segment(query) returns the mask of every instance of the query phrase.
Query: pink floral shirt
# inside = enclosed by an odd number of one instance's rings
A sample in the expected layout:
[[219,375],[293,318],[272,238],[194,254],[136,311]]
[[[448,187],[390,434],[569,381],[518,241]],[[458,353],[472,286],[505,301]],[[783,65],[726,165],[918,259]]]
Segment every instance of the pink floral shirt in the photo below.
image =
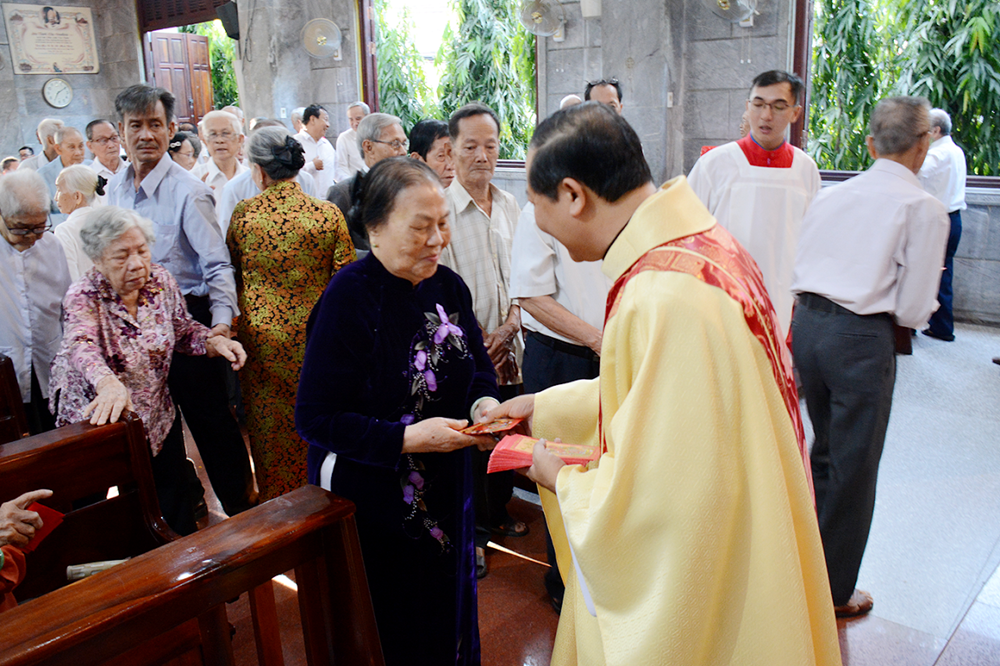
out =
[[174,351],[190,355],[205,354],[209,329],[191,318],[187,311],[184,299],[174,278],[161,265],[153,264],[149,280],[140,292],[136,317],[131,315],[107,279],[94,267],[71,286],[64,299],[64,333],[61,347],[53,362],[50,386],[50,406],[58,405],[57,426],[83,421],[83,411],[96,396],[95,385],[106,376],[115,375],[129,391],[136,411],[143,421],[154,457],[158,454],[175,418],[176,413],[166,384]]

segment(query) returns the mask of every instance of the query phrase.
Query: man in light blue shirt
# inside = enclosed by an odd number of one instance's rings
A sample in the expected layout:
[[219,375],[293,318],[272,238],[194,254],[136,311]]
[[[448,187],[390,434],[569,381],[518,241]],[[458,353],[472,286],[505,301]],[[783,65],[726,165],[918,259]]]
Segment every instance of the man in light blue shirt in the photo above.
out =
[[60,211],[55,203],[56,193],[56,181],[63,168],[82,163],[90,166],[91,161],[85,161],[85,146],[83,134],[74,127],[63,126],[56,130],[54,137],[57,157],[47,164],[39,168],[37,172],[46,181],[52,202],[50,206],[52,226],[56,226],[65,220],[68,216]]
[[[238,312],[234,272],[224,240],[216,221],[215,203],[211,189],[173,161],[167,154],[168,142],[176,130],[173,95],[166,90],[139,84],[126,89],[116,98],[116,109],[121,119],[119,129],[133,163],[115,176],[108,187],[109,203],[136,211],[153,222],[156,238],[153,248],[153,261],[165,267],[177,281],[192,316],[218,333],[231,334],[230,325]],[[212,484],[227,514],[233,515],[255,504],[248,453],[238,426],[229,409],[224,365],[206,356],[173,355],[169,384],[172,398],[180,408],[196,442]]]

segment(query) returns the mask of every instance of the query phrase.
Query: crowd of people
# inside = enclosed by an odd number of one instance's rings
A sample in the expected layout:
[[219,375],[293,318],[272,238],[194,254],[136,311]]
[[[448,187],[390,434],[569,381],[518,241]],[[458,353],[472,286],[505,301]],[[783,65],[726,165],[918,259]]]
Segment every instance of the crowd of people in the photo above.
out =
[[[951,271],[964,205],[964,157],[949,136],[951,120],[920,97],[886,98],[871,113],[869,147],[875,166],[850,181],[822,190],[815,162],[786,141],[787,128],[802,113],[803,83],[793,74],[770,70],[750,84],[743,139],[705,151],[690,173],[656,187],[615,79],[593,82],[538,126],[527,150],[527,206],[494,184],[502,122],[493,108],[471,101],[445,120],[423,119],[406,133],[400,119],[355,102],[346,109],[350,128],[331,143],[328,110],[316,104],[293,110],[291,132],[281,121],[254,117],[247,128],[236,106],[210,112],[194,127],[178,128],[170,92],[139,84],[116,98],[117,119],[94,119],[83,132],[48,118],[37,127],[43,150],[0,175],[0,351],[12,358],[32,434],[82,420],[103,425],[131,409],[144,421],[161,511],[179,535],[196,531],[204,492],[185,453],[182,421],[187,424],[224,510],[230,516],[311,482],[354,501],[368,582],[387,664],[479,664],[477,580],[488,573],[484,547],[491,534],[523,537],[529,528],[508,513],[515,473],[485,474],[495,437],[462,433],[466,425],[523,417],[522,431],[538,438],[528,476],[538,484],[549,532],[546,589],[560,618],[553,664],[840,663],[835,618],[866,614],[874,600],[855,586],[870,524],[895,375],[895,326],[952,341]],[[0,506],[1,592],[10,592],[25,564],[15,552],[40,524],[30,495]],[[543,445],[555,438],[599,447],[602,456],[588,466],[566,465]],[[800,413],[800,391],[816,435],[810,451]],[[245,410],[250,458],[238,425],[235,402]]]

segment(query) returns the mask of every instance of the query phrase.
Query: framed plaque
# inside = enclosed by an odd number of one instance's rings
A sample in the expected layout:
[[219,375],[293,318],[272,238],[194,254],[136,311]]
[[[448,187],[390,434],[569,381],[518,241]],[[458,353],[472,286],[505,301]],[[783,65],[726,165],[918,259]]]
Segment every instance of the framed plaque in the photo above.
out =
[[4,3],[2,7],[10,45],[13,71],[17,74],[65,74],[98,73],[100,68],[97,53],[91,8],[44,5],[14,4]]

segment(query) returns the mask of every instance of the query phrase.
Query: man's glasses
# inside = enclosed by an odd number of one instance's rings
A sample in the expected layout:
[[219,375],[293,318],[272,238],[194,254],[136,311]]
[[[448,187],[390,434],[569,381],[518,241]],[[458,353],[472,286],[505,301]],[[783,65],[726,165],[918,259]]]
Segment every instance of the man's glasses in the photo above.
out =
[[98,139],[94,139],[93,143],[97,144],[103,147],[112,144],[116,144],[120,143],[120,138],[116,135]]
[[230,141],[234,140],[237,136],[237,134],[231,131],[226,130],[221,132],[210,132],[206,134],[206,138],[210,141],[218,140],[220,139],[224,141]]
[[10,227],[6,219],[3,220],[3,224],[11,235],[19,237],[25,237],[31,235],[41,235],[52,228],[51,222],[51,218],[47,216],[45,226],[23,228],[17,227]]
[[751,104],[756,110],[761,111],[766,107],[770,107],[773,112],[780,113],[789,109],[792,105],[786,101],[780,100],[770,103],[765,102],[759,98],[751,101]]
[[394,140],[390,142],[378,140],[372,140],[373,142],[388,145],[395,150],[404,149],[408,149],[409,143],[407,140],[402,141],[398,140]]

